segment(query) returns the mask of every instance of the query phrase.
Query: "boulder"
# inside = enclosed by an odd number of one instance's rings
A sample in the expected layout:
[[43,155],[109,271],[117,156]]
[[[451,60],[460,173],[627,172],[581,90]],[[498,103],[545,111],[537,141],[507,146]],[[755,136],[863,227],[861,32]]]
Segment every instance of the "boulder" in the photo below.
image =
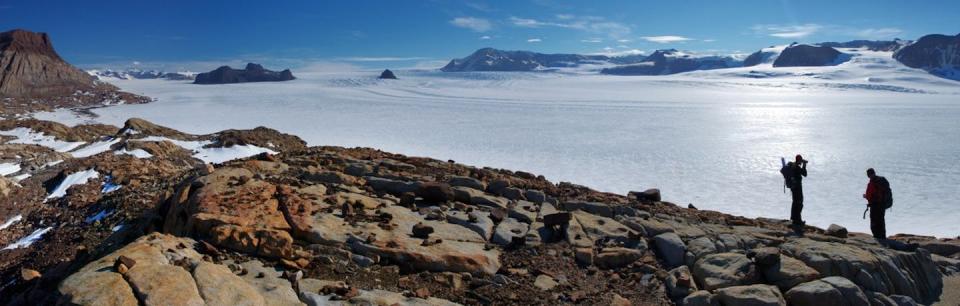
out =
[[815,305],[841,305],[846,306],[865,305],[869,305],[870,301],[860,288],[845,278],[835,276],[800,284],[787,291],[786,296],[787,301],[792,305],[800,306]]
[[636,249],[617,247],[612,248],[605,248],[601,250],[594,260],[594,264],[603,269],[614,269],[624,267],[640,259],[643,255],[643,251]]
[[759,284],[745,286],[736,286],[724,288],[715,291],[717,298],[721,305],[754,306],[785,306],[787,305],[780,291],[774,286]]
[[541,274],[535,279],[534,286],[541,290],[546,291],[552,290],[554,288],[558,285],[558,282],[551,277],[545,274]]
[[820,273],[806,265],[801,261],[788,256],[781,256],[775,265],[759,265],[760,272],[768,283],[775,285],[782,291],[786,291],[795,286],[801,283],[812,281],[820,277]]
[[705,256],[696,262],[693,268],[693,274],[699,286],[704,289],[711,290],[728,287],[753,284],[759,282],[759,276],[752,261],[742,254],[734,253],[719,253]]
[[468,213],[461,211],[451,211],[447,211],[446,218],[448,222],[462,226],[474,231],[487,240],[491,238],[494,232],[495,224],[491,218],[489,217],[490,213],[476,210]]
[[639,235],[626,226],[618,222],[613,219],[591,214],[583,211],[574,211],[572,214],[576,221],[575,223],[579,225],[591,241],[614,241],[629,247],[633,247],[638,244],[643,243],[645,248],[645,242],[640,242]]
[[446,182],[451,186],[458,187],[456,186],[471,188],[477,190],[482,191],[486,189],[486,185],[480,180],[475,178],[464,176],[450,176]]
[[679,305],[686,306],[720,306],[720,303],[716,296],[709,291],[704,290],[700,290],[692,293],[686,296]]
[[642,203],[657,202],[661,201],[661,193],[659,189],[655,188],[651,188],[641,192],[632,191],[627,194],[633,198]]
[[676,299],[683,298],[696,291],[698,288],[688,267],[686,266],[680,266],[669,271],[665,283],[667,291],[671,298]]
[[524,198],[529,201],[535,203],[539,204],[545,202],[547,197],[543,191],[531,189],[529,189],[524,192]]
[[839,225],[833,224],[832,224],[827,228],[826,233],[827,235],[836,237],[841,238],[846,238],[848,234],[848,232],[846,228]]
[[519,239],[525,236],[529,228],[527,224],[519,221],[513,218],[506,218],[497,225],[492,241],[493,242],[499,245],[505,246],[511,244],[515,239]]
[[416,196],[423,198],[423,200],[429,203],[444,203],[454,199],[454,195],[449,185],[445,183],[428,182],[426,183],[421,183],[415,192]]
[[365,177],[367,185],[374,189],[375,191],[398,195],[409,192],[415,192],[419,187],[419,182],[411,182],[395,180],[385,178],[370,176]]
[[654,243],[661,257],[666,263],[668,267],[675,267],[683,265],[685,261],[686,246],[679,236],[675,233],[667,232],[654,237]]

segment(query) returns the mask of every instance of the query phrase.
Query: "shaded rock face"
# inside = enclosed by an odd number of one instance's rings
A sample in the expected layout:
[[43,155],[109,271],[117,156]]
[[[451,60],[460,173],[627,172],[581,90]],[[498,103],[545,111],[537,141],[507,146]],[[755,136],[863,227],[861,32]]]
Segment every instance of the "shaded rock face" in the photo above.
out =
[[389,69],[385,69],[380,75],[378,78],[381,79],[397,79],[397,78],[394,73],[390,70]]
[[953,36],[934,34],[922,37],[912,44],[906,46],[894,53],[893,57],[908,67],[923,69],[940,76],[956,80],[960,80],[960,40],[960,34]]
[[746,67],[755,66],[762,63],[766,62],[779,54],[775,52],[766,52],[761,50],[755,52],[751,54],[746,58],[744,59],[743,66]]
[[843,42],[824,42],[817,44],[824,47],[841,48],[865,48],[872,51],[895,51],[904,46],[907,41],[897,39],[890,41],[857,40]]
[[842,53],[831,47],[804,45],[800,45],[795,45],[785,48],[773,63],[773,67],[790,67],[813,66],[824,66],[837,65]]
[[37,33],[19,29],[0,33],[0,96],[7,97],[41,97],[53,95],[67,95],[79,90],[88,90],[94,88],[93,78],[83,71],[72,66],[64,61],[54,50],[49,36],[45,33]]
[[212,71],[198,74],[194,80],[194,84],[225,84],[232,83],[261,82],[288,81],[295,79],[290,70],[288,69],[278,72],[265,69],[260,65],[252,63],[248,63],[245,69],[234,69],[228,66],[222,66]]
[[464,58],[451,60],[446,66],[442,67],[440,71],[449,72],[494,71],[532,71],[546,68],[571,67],[584,63],[609,60],[607,56],[597,56],[573,54],[546,54],[527,51],[507,51],[490,48],[483,48]]
[[696,57],[682,53],[674,49],[658,50],[646,58],[641,62],[633,64],[609,68],[602,69],[600,73],[616,75],[663,75],[679,73],[697,70],[705,70],[738,67],[741,63],[730,57],[713,56],[703,57]]

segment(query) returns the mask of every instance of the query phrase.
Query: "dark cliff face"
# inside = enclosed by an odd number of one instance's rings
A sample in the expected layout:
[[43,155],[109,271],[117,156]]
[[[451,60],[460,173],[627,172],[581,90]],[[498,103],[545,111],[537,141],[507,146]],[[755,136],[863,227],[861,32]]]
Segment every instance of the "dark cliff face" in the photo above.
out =
[[260,64],[248,63],[245,69],[234,69],[228,66],[222,66],[212,71],[198,74],[194,80],[194,84],[223,84],[253,82],[264,82],[287,81],[295,79],[290,70],[288,69],[278,72],[265,69]]
[[795,45],[785,48],[773,63],[773,67],[792,67],[815,66],[824,66],[837,65],[842,53],[831,47],[804,45],[800,45]]
[[79,90],[84,91],[94,87],[93,77],[65,62],[54,50],[48,34],[16,29],[11,31],[0,33],[0,96],[7,97],[35,98],[71,94]]
[[960,34],[953,36],[935,34],[922,37],[914,43],[906,46],[894,53],[893,57],[908,67],[923,69],[929,71],[934,74],[953,79],[960,80],[960,76],[957,72],[960,67]]
[[712,56],[706,57],[696,57],[684,54],[674,49],[658,50],[638,63],[602,69],[600,73],[616,75],[662,75],[686,72],[697,70],[705,70],[727,68],[739,66],[737,61],[729,57]]
[[549,68],[574,67],[581,64],[609,60],[609,57],[600,55],[558,54],[546,54],[527,51],[507,51],[490,48],[483,48],[464,58],[451,60],[441,71],[448,72],[493,71],[532,71]]

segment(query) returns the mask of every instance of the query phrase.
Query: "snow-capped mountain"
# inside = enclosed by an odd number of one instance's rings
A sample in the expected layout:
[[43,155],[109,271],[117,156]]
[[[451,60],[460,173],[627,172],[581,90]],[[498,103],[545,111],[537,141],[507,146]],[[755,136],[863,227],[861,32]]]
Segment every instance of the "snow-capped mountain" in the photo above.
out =
[[646,58],[642,55],[630,55],[619,57],[600,55],[563,54],[547,54],[528,51],[508,51],[491,48],[483,48],[466,57],[452,60],[445,66],[440,71],[449,72],[492,71],[536,71],[575,67],[588,64],[622,64],[639,62]]
[[85,71],[89,74],[100,79],[106,78],[111,79],[120,79],[124,80],[135,79],[155,79],[178,80],[193,80],[197,74],[193,72],[167,72],[155,70],[149,70],[131,69],[123,71],[117,71],[109,69],[101,70],[94,69]]
[[901,48],[893,54],[893,57],[908,67],[923,69],[935,75],[954,80],[960,80],[960,34],[953,36],[935,34],[923,36],[915,42]]
[[602,69],[601,73],[605,74],[620,75],[663,75],[679,73],[697,70],[706,70],[736,67],[742,66],[742,61],[732,56],[722,56],[710,55],[706,56],[693,54],[680,51],[673,49],[658,50],[638,63],[624,65]]
[[918,68],[947,79],[960,80],[960,33],[956,36],[938,35],[928,35],[915,42],[898,39],[884,41],[856,40],[844,42],[826,42],[814,44],[791,44],[763,48],[745,57],[737,55],[700,55],[696,53],[671,49],[657,50],[648,56],[642,55],[615,56],[575,54],[547,54],[528,51],[507,51],[490,48],[483,48],[466,57],[452,60],[439,70],[446,72],[501,71],[505,72],[528,71],[576,71],[582,73],[597,73],[615,75],[667,75],[702,70],[709,70],[766,65],[772,67],[822,67],[837,66],[864,54],[845,50],[857,50],[883,53],[911,68]]

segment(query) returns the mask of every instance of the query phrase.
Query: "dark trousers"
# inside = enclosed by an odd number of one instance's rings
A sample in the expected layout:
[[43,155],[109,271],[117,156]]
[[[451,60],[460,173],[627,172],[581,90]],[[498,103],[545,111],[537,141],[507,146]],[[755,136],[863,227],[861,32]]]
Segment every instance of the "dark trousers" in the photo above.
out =
[[794,225],[799,225],[803,223],[802,219],[801,214],[803,207],[803,196],[802,185],[797,184],[791,188],[792,201],[791,212],[791,220]]
[[881,208],[871,207],[870,212],[871,230],[875,238],[882,239],[886,239],[885,220],[885,209]]

